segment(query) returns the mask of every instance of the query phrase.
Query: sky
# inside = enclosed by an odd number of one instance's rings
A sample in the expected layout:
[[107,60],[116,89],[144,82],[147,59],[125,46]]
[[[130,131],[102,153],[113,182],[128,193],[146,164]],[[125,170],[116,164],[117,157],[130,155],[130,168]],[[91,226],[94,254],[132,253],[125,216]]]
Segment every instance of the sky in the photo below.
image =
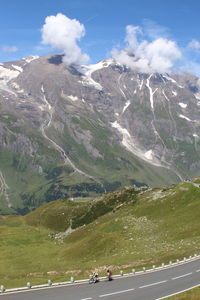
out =
[[[112,56],[131,67],[140,69],[148,72],[157,71],[160,65],[162,71],[169,71],[175,66],[181,70],[191,70],[200,77],[200,0],[170,0],[164,1],[156,0],[42,0],[27,1],[23,0],[8,0],[1,3],[0,20],[0,62],[10,61],[33,55],[42,55],[58,53],[65,53],[65,62],[78,64],[85,63],[91,64]],[[130,59],[135,55],[135,61]]]

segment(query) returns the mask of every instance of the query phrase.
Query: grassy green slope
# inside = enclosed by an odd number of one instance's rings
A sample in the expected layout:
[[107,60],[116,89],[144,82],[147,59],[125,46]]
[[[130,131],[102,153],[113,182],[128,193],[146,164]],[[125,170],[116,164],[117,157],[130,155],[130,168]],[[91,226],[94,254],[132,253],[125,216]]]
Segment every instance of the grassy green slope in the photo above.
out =
[[60,232],[66,230],[69,226],[73,229],[75,229],[93,222],[100,217],[116,209],[125,203],[129,201],[136,201],[136,197],[140,190],[133,189],[122,189],[121,191],[117,191],[109,193],[101,197],[91,200],[90,198],[82,199],[77,199],[74,201],[68,199],[64,200],[54,201],[50,203],[42,205],[41,207],[27,215],[25,218],[27,224],[34,226],[43,226],[56,232]]
[[184,293],[179,294],[165,299],[168,300],[199,300],[200,298],[200,287],[197,287],[197,288],[190,290]]
[[[200,188],[188,182],[161,189],[161,188],[137,192],[132,187],[108,194],[98,199],[72,202],[68,200],[53,202],[45,205],[25,217],[0,217],[0,233],[1,237],[0,252],[0,283],[9,286],[23,285],[27,280],[36,283],[44,282],[50,278],[54,280],[67,280],[71,274],[86,277],[91,269],[98,268],[100,272],[110,265],[114,271],[120,268],[129,268],[156,265],[200,252],[200,232],[199,228],[200,212]],[[74,232],[66,236],[55,233],[67,229],[71,223]],[[49,275],[48,271],[55,271]]]

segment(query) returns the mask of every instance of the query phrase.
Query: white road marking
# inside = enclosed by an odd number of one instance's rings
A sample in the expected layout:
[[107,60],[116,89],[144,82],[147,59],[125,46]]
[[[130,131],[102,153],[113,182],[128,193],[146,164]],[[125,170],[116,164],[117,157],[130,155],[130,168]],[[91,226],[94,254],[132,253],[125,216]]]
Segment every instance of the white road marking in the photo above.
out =
[[200,272],[200,269],[199,269],[197,270],[196,271],[196,272]]
[[93,298],[89,297],[87,298],[80,299],[83,300],[91,300]]
[[132,289],[123,290],[116,292],[111,293],[102,295],[99,295],[99,297],[105,297],[118,294],[128,292],[136,290],[134,288],[130,288]]
[[200,286],[200,284],[194,286],[192,286],[189,288],[182,290],[178,292],[167,295],[160,298],[154,299],[156,300],[160,300],[168,298],[179,294],[183,293],[192,289]]
[[172,278],[172,280],[174,280],[188,276],[192,274],[192,272],[189,273],[185,274],[184,274],[177,277]]
[[150,284],[139,287],[140,289],[152,286],[164,283],[168,281],[169,280],[165,280],[163,281],[157,282]]

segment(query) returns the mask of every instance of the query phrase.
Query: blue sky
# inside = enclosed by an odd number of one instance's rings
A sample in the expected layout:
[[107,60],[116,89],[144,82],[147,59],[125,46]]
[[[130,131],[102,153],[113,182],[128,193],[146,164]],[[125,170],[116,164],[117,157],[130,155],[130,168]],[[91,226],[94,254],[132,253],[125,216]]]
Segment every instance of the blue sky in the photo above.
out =
[[[84,24],[86,33],[79,44],[83,52],[90,56],[90,63],[94,63],[109,56],[112,48],[123,45],[125,36],[125,27],[130,24],[135,26],[139,26],[147,31],[153,28],[160,32],[162,36],[176,42],[179,47],[185,49],[192,40],[200,41],[200,20],[199,16],[200,8],[200,1],[196,0],[169,0],[165,1],[159,0],[123,0],[119,1],[115,0],[38,0],[31,1],[19,0],[8,0],[1,3],[0,20],[0,62],[12,60],[31,55],[43,55],[57,52],[47,45],[45,46],[41,44],[41,29],[47,16],[54,15],[61,13],[71,18],[77,19],[80,23]],[[185,56],[188,60],[191,58],[198,64],[200,57],[199,51],[185,51]]]

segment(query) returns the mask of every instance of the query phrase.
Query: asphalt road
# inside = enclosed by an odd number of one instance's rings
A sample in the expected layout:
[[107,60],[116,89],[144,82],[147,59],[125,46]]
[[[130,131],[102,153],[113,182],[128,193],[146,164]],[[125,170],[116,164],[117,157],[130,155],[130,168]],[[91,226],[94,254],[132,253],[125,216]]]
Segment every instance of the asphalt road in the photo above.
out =
[[0,300],[75,300],[150,300],[161,299],[164,297],[172,294],[192,287],[196,285],[200,284],[200,258],[193,261],[173,267],[160,270],[149,273],[116,279],[110,282],[101,282],[94,284],[84,284],[60,287],[50,287],[43,289],[20,292],[21,293],[5,294],[0,294]]

